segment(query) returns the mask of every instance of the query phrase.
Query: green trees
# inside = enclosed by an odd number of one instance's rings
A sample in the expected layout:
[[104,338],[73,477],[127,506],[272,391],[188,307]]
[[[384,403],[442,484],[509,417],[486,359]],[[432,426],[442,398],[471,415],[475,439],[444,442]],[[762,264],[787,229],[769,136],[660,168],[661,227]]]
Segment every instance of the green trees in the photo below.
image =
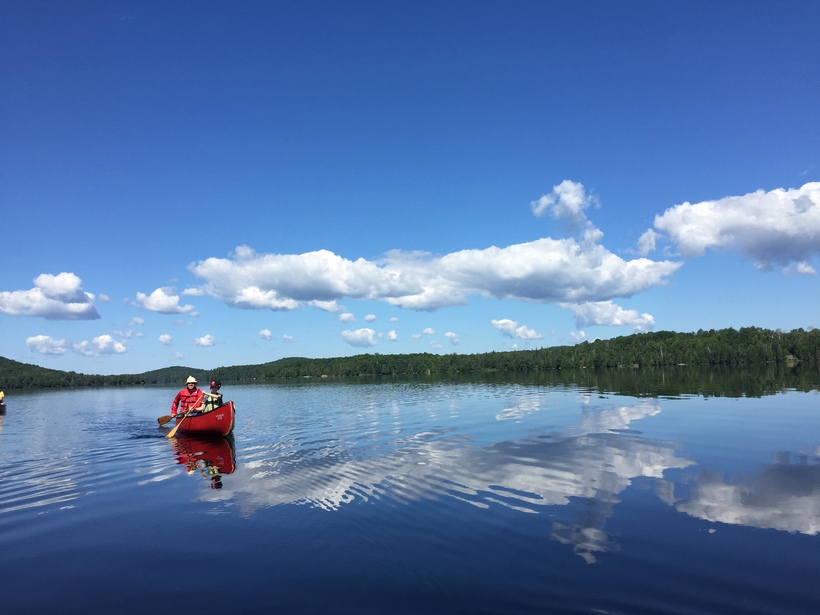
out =
[[559,370],[599,370],[609,368],[659,367],[685,365],[696,366],[739,366],[770,363],[792,365],[796,363],[820,364],[820,330],[797,329],[787,333],[752,327],[682,333],[664,331],[636,334],[605,340],[586,341],[578,345],[464,355],[420,353],[390,355],[364,354],[347,357],[316,359],[290,357],[264,364],[222,367],[206,370],[177,366],[134,375],[99,376],[52,370],[0,358],[0,389],[56,387],[111,386],[147,384],[179,384],[191,373],[205,383],[216,376],[224,382],[262,382],[280,379],[313,378],[353,378],[363,376],[443,376],[507,371],[523,373],[534,373]]

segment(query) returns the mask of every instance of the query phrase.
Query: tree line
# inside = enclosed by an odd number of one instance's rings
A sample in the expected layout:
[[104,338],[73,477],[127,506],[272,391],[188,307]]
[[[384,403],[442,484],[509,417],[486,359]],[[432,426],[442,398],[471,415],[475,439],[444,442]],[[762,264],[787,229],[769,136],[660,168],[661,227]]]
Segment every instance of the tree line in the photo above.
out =
[[285,379],[308,378],[346,378],[368,376],[451,376],[457,374],[485,374],[495,372],[535,373],[556,370],[663,367],[668,366],[745,366],[769,363],[789,365],[800,363],[820,364],[820,329],[796,329],[789,332],[747,327],[736,330],[732,328],[684,333],[665,331],[634,334],[605,340],[586,341],[577,345],[472,354],[444,354],[422,353],[381,355],[377,353],[325,359],[290,357],[263,364],[220,367],[208,370],[177,366],[131,375],[90,375],[48,369],[0,357],[0,389],[179,384],[190,374],[204,383],[216,377],[225,382],[270,382]]

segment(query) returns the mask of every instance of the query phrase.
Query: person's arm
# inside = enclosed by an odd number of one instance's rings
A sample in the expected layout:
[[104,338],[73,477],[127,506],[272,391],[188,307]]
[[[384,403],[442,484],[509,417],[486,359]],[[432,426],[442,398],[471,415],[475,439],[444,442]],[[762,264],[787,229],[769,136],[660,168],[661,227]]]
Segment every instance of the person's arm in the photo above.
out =
[[171,410],[171,414],[174,415],[177,413],[177,409],[180,402],[181,397],[181,393],[177,393],[172,403]]

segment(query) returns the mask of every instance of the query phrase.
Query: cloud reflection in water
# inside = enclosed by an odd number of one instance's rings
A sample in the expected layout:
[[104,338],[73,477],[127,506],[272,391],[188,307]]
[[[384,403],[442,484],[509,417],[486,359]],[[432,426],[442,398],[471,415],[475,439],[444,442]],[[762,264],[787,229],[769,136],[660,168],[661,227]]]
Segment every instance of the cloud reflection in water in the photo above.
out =
[[[209,495],[209,499],[233,498],[247,515],[262,507],[291,503],[306,504],[331,511],[359,499],[390,498],[400,502],[451,497],[481,508],[499,505],[526,513],[542,513],[546,507],[574,505],[580,509],[572,526],[554,523],[552,538],[573,544],[575,551],[587,561],[595,561],[593,553],[611,548],[604,526],[621,494],[636,477],[661,477],[667,469],[688,467],[694,462],[677,456],[674,444],[624,433],[632,422],[661,412],[657,401],[644,400],[636,404],[598,409],[584,407],[579,425],[568,429],[569,433],[536,434],[526,438],[500,441],[481,447],[470,437],[447,430],[428,430],[409,436],[397,437],[388,453],[370,455],[364,448],[336,449],[329,445],[323,452],[307,456],[304,451],[284,451],[275,457],[250,461],[220,494]],[[499,421],[538,411],[538,404],[529,399],[496,415]]]
[[811,535],[820,534],[820,458],[799,455],[795,461],[789,453],[779,453],[772,464],[763,465],[758,474],[748,478],[747,482],[729,483],[718,473],[706,469],[701,472],[690,496],[674,504],[677,510],[708,521],[795,532]]

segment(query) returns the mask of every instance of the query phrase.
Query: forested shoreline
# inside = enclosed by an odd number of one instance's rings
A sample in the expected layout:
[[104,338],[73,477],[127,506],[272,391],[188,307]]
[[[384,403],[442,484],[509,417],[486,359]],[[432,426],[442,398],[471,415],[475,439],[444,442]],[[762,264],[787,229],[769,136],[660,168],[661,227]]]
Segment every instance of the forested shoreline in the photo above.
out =
[[442,376],[499,372],[523,373],[573,369],[639,368],[688,365],[693,366],[744,366],[769,363],[788,365],[820,363],[820,329],[797,329],[786,332],[750,327],[680,333],[666,331],[642,333],[568,346],[471,354],[442,354],[422,353],[381,355],[377,353],[325,359],[290,357],[262,364],[221,367],[206,370],[182,366],[175,366],[137,374],[109,375],[93,375],[49,369],[0,357],[0,389],[82,387],[179,384],[191,373],[204,383],[217,376],[224,382],[265,382],[301,378],[348,378],[366,376]]

